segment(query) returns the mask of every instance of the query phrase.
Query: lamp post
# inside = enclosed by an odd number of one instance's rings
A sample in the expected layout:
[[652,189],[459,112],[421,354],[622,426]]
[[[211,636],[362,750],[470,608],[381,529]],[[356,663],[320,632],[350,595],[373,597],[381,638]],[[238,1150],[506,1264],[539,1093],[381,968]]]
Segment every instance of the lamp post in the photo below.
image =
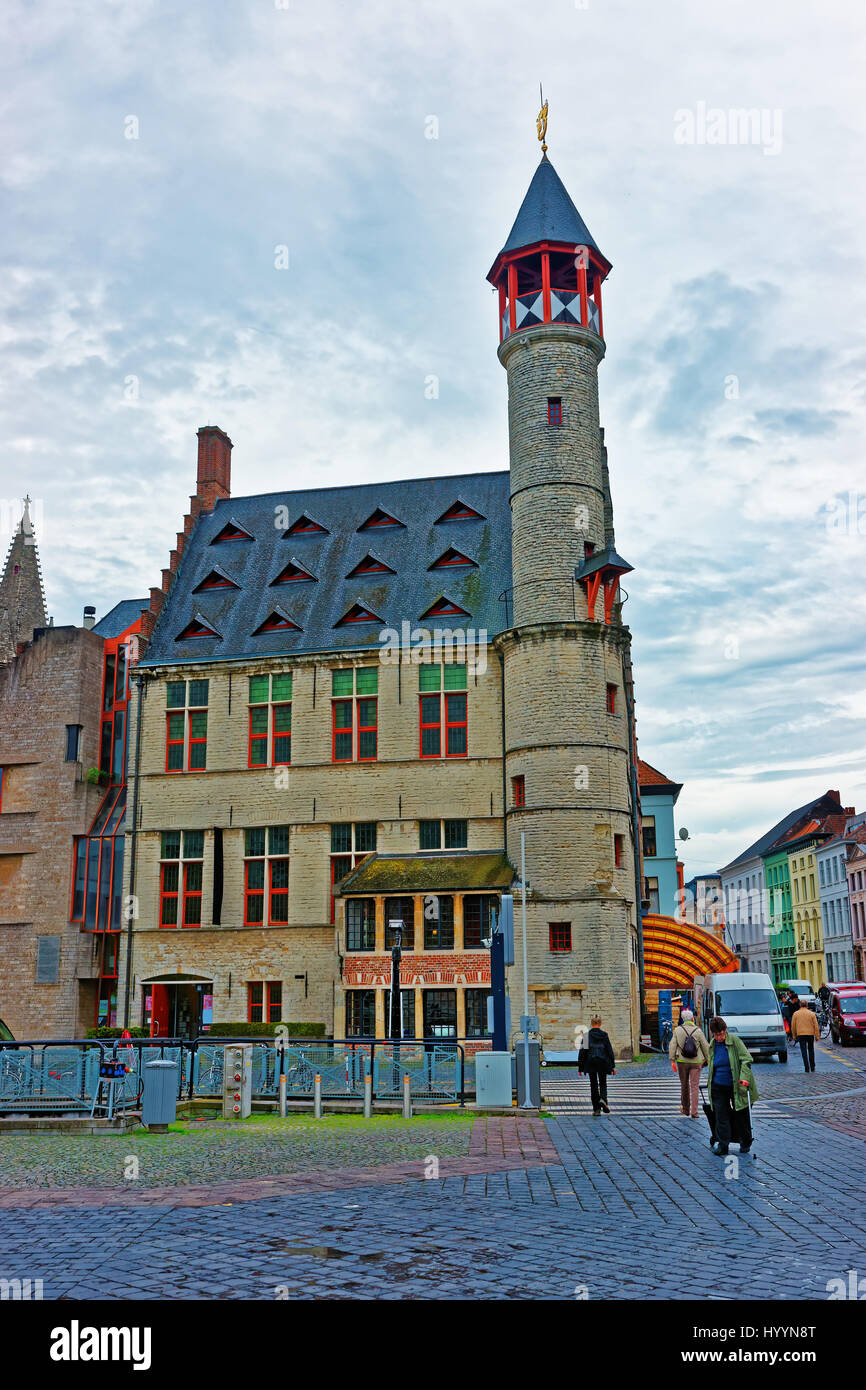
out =
[[389,1003],[389,1022],[388,1037],[403,1039],[403,1027],[400,982],[400,964],[402,956],[402,940],[404,925],[403,920],[394,920],[388,923],[394,939],[391,950],[391,973]]

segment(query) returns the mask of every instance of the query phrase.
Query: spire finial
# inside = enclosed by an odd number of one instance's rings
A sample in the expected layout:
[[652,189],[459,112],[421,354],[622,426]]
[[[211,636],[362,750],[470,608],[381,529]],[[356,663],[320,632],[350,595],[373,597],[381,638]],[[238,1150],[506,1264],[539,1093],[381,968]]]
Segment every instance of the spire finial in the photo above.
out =
[[548,110],[548,104],[544,99],[543,95],[542,84],[540,84],[540,95],[541,107],[537,119],[537,133],[538,139],[541,143],[542,153],[546,154],[548,146],[545,142],[547,130]]

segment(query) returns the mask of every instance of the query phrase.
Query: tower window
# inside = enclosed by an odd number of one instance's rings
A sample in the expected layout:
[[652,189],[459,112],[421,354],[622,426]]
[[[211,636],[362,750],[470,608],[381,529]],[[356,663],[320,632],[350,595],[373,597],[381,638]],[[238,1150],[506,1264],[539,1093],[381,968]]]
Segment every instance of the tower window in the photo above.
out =
[[606,707],[609,714],[616,714],[616,706],[617,688],[615,684],[608,683],[606,686]]
[[66,745],[65,760],[75,762],[80,760],[82,725],[66,725]]
[[561,426],[562,420],[562,407],[561,398],[548,398],[548,423],[553,426]]
[[512,778],[512,793],[513,805],[517,807],[525,805],[525,779],[524,775],[519,775]]
[[623,859],[624,837],[620,834],[614,834],[614,856],[615,866],[621,866]]
[[568,952],[572,951],[571,930],[571,922],[566,922],[549,923],[549,948],[551,952]]

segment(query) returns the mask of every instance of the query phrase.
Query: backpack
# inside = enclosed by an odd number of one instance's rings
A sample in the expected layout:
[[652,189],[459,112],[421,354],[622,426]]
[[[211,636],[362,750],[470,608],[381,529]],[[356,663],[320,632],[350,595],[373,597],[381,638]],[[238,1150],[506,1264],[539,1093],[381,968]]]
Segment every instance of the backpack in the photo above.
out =
[[590,1060],[596,1062],[607,1062],[607,1051],[604,1040],[600,1036],[590,1040],[589,1044],[588,1053]]
[[[685,1040],[680,1048],[680,1052],[683,1058],[690,1059],[695,1059],[698,1055],[698,1048],[694,1038],[694,1031],[686,1034]],[[685,1032],[685,1024],[683,1028]]]

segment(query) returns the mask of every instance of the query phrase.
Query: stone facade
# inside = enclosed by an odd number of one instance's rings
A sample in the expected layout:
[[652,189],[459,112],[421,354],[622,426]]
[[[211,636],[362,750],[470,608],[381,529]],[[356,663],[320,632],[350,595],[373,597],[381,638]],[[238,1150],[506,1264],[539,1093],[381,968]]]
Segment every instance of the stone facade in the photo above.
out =
[[[103,640],[91,631],[72,627],[42,628],[0,672],[0,767],[3,773],[0,806],[0,1014],[17,1038],[78,1037],[92,1024],[99,967],[94,940],[83,936],[70,918],[73,837],[88,832],[104,791],[85,780],[88,768],[98,765]],[[80,726],[78,758],[67,762],[67,726]]]

